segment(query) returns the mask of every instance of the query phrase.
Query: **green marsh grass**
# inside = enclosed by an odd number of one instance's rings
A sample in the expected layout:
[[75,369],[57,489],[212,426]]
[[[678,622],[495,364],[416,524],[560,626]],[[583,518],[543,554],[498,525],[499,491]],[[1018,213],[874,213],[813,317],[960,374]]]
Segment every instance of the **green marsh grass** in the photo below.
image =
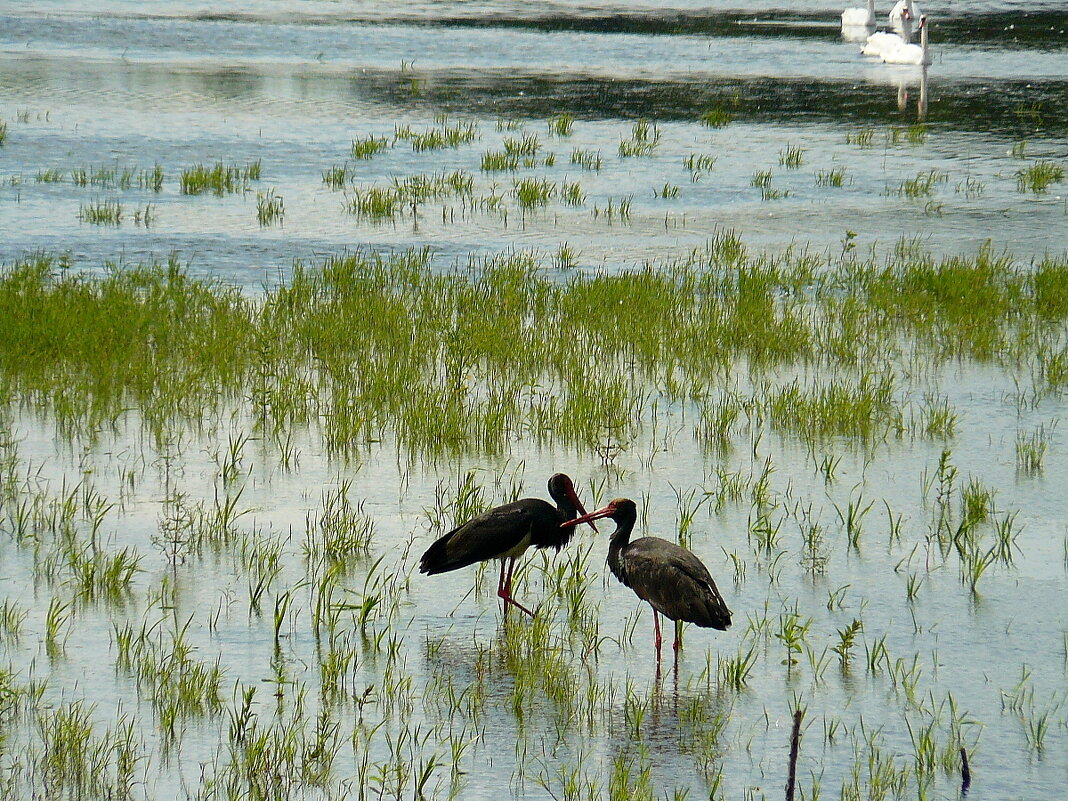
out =
[[351,154],[354,159],[363,160],[368,160],[391,147],[391,143],[388,137],[376,137],[371,134],[366,137],[352,140],[351,147]]
[[521,209],[526,210],[545,207],[557,193],[557,184],[544,178],[528,178],[519,180],[513,182],[513,193]]
[[701,123],[707,127],[714,128],[720,128],[725,127],[731,123],[734,119],[734,115],[725,109],[721,108],[714,108],[703,114],[700,119]]
[[779,162],[781,166],[785,166],[788,169],[799,169],[804,163],[804,158],[805,150],[801,146],[788,144],[786,148],[780,151],[779,156]]
[[548,128],[550,135],[561,137],[567,137],[572,135],[575,121],[575,117],[569,113],[564,112],[551,116],[548,121]]
[[580,206],[584,203],[586,196],[578,182],[564,180],[561,184],[559,193],[562,201],[565,205],[572,206]]
[[874,141],[875,134],[875,130],[871,128],[865,128],[846,135],[846,143],[858,146],[864,148],[871,147]]
[[271,188],[264,192],[257,192],[256,198],[257,210],[257,218],[260,226],[264,227],[283,222],[285,212],[283,198],[275,193],[275,188]]
[[710,172],[714,167],[718,157],[708,154],[704,154],[690,153],[684,160],[684,166],[692,173],[691,180],[696,181],[701,173]]
[[473,121],[452,121],[446,116],[439,116],[436,121],[436,127],[417,132],[406,126],[395,128],[394,141],[401,140],[410,142],[415,152],[420,152],[460,147],[473,141],[479,137],[477,123]]
[[123,205],[118,201],[104,199],[80,205],[78,217],[80,221],[95,225],[103,225],[116,226],[120,225],[124,215]]
[[658,146],[661,136],[660,131],[656,123],[643,118],[633,124],[630,139],[620,139],[618,150],[619,157],[637,157],[650,156]]
[[931,197],[939,184],[943,184],[949,182],[949,173],[933,168],[927,171],[919,173],[915,177],[903,180],[896,191],[897,194],[913,199]]
[[6,121],[0,118],[0,146],[2,146],[6,143],[8,134],[8,125]]
[[570,162],[577,165],[583,169],[591,171],[600,171],[602,163],[600,151],[585,150],[577,148],[572,151],[570,158]]
[[1064,167],[1056,162],[1045,160],[1047,161],[1037,161],[1025,168],[1016,171],[1017,185],[1019,191],[1040,194],[1047,192],[1052,185],[1062,183],[1065,175]]
[[483,172],[494,172],[515,171],[519,169],[519,158],[517,155],[499,151],[497,152],[487,152],[482,155],[481,163],[480,167]]
[[179,186],[182,194],[197,195],[209,192],[220,195],[242,192],[248,189],[248,184],[252,181],[259,181],[261,174],[261,162],[258,160],[244,165],[228,165],[218,162],[209,167],[201,164],[182,170],[179,177]]
[[521,139],[510,137],[504,137],[503,142],[504,152],[510,156],[523,157],[531,157],[536,155],[540,151],[542,146],[537,134],[532,133],[524,135]]
[[63,181],[64,177],[64,172],[57,168],[51,168],[37,172],[35,179],[37,183],[58,183]]
[[335,165],[322,172],[322,183],[334,191],[343,190],[351,175],[348,165]]
[[820,187],[841,187],[845,185],[846,173],[844,168],[840,167],[827,170],[821,170],[816,173],[816,185]]

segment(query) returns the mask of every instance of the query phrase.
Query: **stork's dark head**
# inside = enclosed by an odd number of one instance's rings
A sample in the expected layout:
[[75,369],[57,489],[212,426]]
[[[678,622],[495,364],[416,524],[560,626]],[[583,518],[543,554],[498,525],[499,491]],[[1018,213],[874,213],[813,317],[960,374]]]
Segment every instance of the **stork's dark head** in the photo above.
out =
[[[560,504],[566,499],[568,505],[572,506],[580,516],[586,516],[586,510],[577,495],[570,477],[562,473],[554,473],[548,481],[548,491],[550,496]],[[592,521],[588,521],[592,527],[596,532],[596,527]]]

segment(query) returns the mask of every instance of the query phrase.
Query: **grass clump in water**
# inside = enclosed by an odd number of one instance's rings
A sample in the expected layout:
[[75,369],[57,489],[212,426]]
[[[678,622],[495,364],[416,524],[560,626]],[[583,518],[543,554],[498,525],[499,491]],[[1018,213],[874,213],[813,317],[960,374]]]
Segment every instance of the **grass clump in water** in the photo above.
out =
[[520,140],[513,137],[505,137],[503,141],[504,152],[510,156],[521,157],[532,157],[536,156],[542,146],[537,135],[532,133],[524,136]]
[[574,206],[579,206],[583,204],[586,196],[578,182],[571,182],[566,180],[562,182],[560,190],[560,196],[565,205]]
[[550,117],[548,121],[548,128],[550,135],[561,137],[567,137],[572,135],[575,119],[573,115],[569,113],[563,112]]
[[284,202],[282,196],[275,194],[275,189],[271,188],[264,193],[257,192],[257,218],[261,228],[280,222],[284,219]]
[[4,145],[7,139],[8,133],[8,126],[6,121],[0,118],[0,146]]
[[700,173],[712,171],[718,158],[710,154],[702,154],[692,153],[684,159],[684,165],[692,174],[692,180],[697,180]]
[[730,124],[734,120],[734,115],[725,109],[721,108],[713,108],[701,116],[701,123],[707,127],[716,128],[721,128]]
[[54,168],[38,171],[35,179],[37,183],[59,183],[63,181],[64,174],[62,170]]
[[659,143],[661,136],[659,129],[655,124],[646,119],[642,118],[633,125],[630,139],[621,139],[618,150],[619,157],[650,156],[655,150]]
[[804,155],[805,151],[802,147],[788,144],[786,149],[780,151],[779,158],[780,165],[784,166],[789,169],[798,169],[804,162]]
[[762,201],[782,199],[789,196],[789,191],[772,188],[771,183],[773,176],[771,170],[763,170],[755,173],[750,184],[760,189]]
[[572,151],[570,159],[572,164],[576,164],[583,169],[591,171],[600,171],[602,163],[600,151],[585,150],[577,148]]
[[497,151],[495,152],[487,152],[482,155],[481,166],[481,170],[485,172],[492,172],[515,171],[519,168],[519,156],[505,152]]
[[1016,172],[1018,190],[1022,192],[1029,191],[1036,194],[1045,193],[1051,185],[1063,182],[1064,178],[1064,167],[1052,161],[1038,161]]
[[847,144],[852,144],[864,148],[871,147],[874,141],[875,131],[873,128],[864,128],[859,131],[846,134],[846,140]]
[[477,125],[474,121],[452,123],[447,116],[437,117],[437,127],[428,129],[417,133],[407,126],[396,128],[394,140],[405,140],[410,142],[414,151],[419,152],[449,148],[457,148],[464,144],[474,141],[478,135]]
[[342,190],[345,186],[349,178],[350,174],[348,165],[335,165],[322,172],[322,182],[329,188],[336,191]]
[[370,135],[361,139],[353,139],[351,146],[352,157],[361,160],[368,160],[392,146],[387,137],[375,137]]
[[931,197],[934,193],[935,188],[940,184],[948,183],[949,177],[948,172],[933,168],[927,171],[919,173],[915,177],[902,181],[895,193],[913,199]]
[[513,182],[513,193],[516,198],[521,209],[526,210],[547,206],[558,190],[555,183],[543,178],[529,178]]
[[540,208],[548,205],[556,191],[556,185],[547,178],[524,178],[513,183],[512,189],[520,208],[524,209]]
[[79,211],[79,220],[96,225],[105,225],[118,226],[122,221],[124,210],[122,204],[114,200],[100,200],[81,205]]
[[839,167],[828,170],[820,170],[816,176],[816,185],[820,187],[840,187],[844,186],[846,175],[844,168]]
[[180,190],[182,194],[196,195],[211,192],[220,196],[225,194],[241,192],[247,190],[249,182],[259,180],[261,173],[261,162],[258,160],[242,166],[236,165],[225,165],[220,161],[210,167],[198,164],[181,172],[179,179]]

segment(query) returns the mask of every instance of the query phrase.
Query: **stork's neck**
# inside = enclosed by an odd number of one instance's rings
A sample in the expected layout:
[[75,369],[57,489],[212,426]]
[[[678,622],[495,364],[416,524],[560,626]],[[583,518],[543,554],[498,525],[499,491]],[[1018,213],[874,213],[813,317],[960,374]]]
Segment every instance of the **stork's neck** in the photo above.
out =
[[621,560],[622,551],[629,543],[635,521],[632,519],[617,521],[617,526],[611,537],[607,559],[607,563],[611,571],[617,578],[626,583],[625,570]]

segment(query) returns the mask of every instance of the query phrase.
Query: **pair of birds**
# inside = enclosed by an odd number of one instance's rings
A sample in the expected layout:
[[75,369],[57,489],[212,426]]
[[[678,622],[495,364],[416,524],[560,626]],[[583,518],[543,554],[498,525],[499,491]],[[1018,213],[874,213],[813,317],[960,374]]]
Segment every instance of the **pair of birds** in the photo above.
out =
[[[875,32],[867,37],[861,54],[878,57],[885,63],[924,66],[930,64],[928,19],[920,13],[913,0],[899,0],[888,15],[889,22],[894,31]],[[868,0],[866,8],[848,8],[842,14],[843,33],[850,30],[875,28],[874,0]],[[912,43],[913,22],[918,19],[920,44]]]
[[[691,552],[674,543],[652,536],[630,541],[637,515],[636,504],[628,498],[617,498],[599,510],[586,514],[569,476],[558,472],[549,479],[548,490],[556,505],[532,497],[495,507],[446,533],[429,547],[420,560],[420,572],[427,574],[447,572],[492,559],[502,560],[497,594],[503,601],[506,616],[509,604],[532,616],[532,612],[512,598],[511,585],[516,559],[530,547],[562,549],[571,539],[577,526],[588,522],[596,532],[595,519],[610,518],[617,524],[610,541],[607,563],[613,575],[653,607],[656,652],[659,663],[661,644],[659,616],[725,631],[731,625],[731,613],[704,564]],[[679,646],[677,631],[674,646],[676,658]]]

